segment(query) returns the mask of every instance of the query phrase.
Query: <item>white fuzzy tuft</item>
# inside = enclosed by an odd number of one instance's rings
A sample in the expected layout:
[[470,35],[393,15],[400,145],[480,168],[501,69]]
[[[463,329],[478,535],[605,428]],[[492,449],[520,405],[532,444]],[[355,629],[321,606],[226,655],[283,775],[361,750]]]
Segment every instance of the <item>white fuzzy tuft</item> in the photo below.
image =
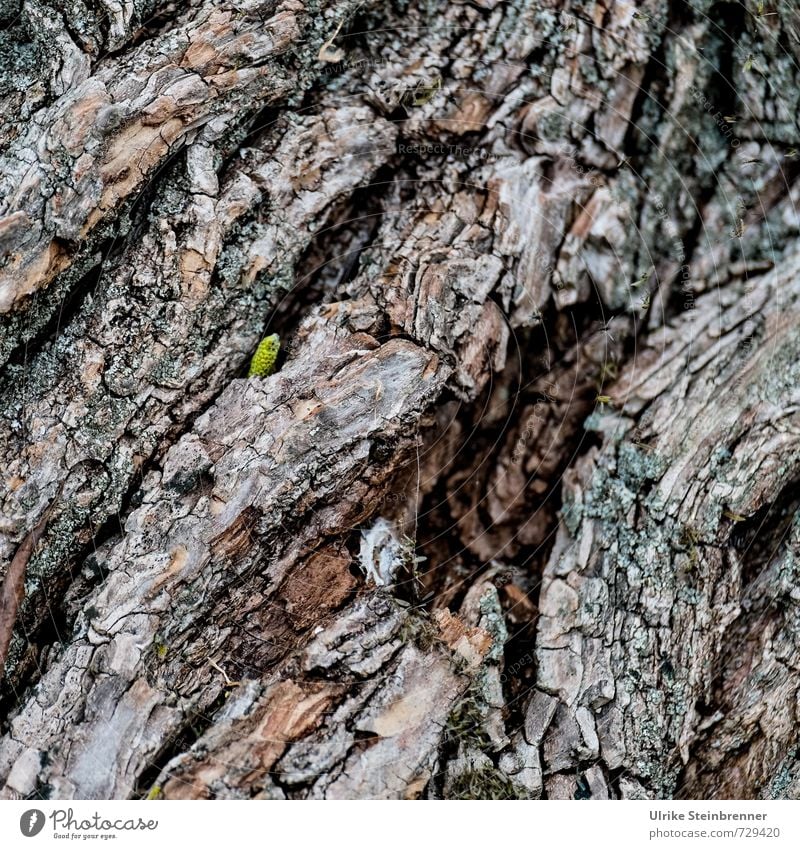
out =
[[372,580],[377,586],[385,586],[393,583],[396,575],[406,558],[406,548],[403,543],[398,537],[394,525],[384,518],[379,517],[369,529],[362,529],[361,534],[360,559],[362,568],[368,579]]

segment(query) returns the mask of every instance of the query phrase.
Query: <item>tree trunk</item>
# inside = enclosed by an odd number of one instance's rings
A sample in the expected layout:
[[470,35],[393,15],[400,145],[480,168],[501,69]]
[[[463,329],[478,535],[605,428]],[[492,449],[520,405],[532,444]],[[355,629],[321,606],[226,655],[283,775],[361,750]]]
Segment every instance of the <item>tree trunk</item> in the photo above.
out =
[[[492,0],[445,4],[284,0],[83,0],[0,0],[5,67],[0,73],[0,560],[2,568],[0,792],[7,798],[797,798],[800,794],[800,401],[799,14],[794,4]],[[273,375],[245,377],[260,338],[278,332],[283,349]]]

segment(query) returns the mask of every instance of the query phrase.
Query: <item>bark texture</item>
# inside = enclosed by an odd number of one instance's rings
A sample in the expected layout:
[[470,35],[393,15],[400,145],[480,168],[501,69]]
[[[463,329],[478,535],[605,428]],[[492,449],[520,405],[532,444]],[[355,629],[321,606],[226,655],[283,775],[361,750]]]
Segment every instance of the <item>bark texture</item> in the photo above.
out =
[[[0,640],[8,644],[0,692],[0,794],[7,798],[800,798],[800,233],[799,14],[793,2],[478,0],[472,3],[172,0],[0,0],[0,41],[9,59],[0,75]],[[244,377],[261,337],[278,332],[284,347],[275,374]]]

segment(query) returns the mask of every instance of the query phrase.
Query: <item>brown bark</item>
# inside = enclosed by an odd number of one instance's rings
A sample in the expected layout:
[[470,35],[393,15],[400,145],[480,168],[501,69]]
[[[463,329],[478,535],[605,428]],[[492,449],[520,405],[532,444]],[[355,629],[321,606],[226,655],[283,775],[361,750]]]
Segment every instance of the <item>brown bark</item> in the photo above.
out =
[[[543,798],[798,797],[798,618],[796,614],[800,259],[797,182],[797,11],[782,0],[761,15],[755,5],[483,0],[428,10],[424,4],[282,2],[84,4],[30,0],[0,15],[13,60],[0,81],[0,254],[0,557],[8,591],[25,589],[4,664],[0,780],[6,798]],[[243,377],[259,339],[277,331],[284,351],[271,377]]]

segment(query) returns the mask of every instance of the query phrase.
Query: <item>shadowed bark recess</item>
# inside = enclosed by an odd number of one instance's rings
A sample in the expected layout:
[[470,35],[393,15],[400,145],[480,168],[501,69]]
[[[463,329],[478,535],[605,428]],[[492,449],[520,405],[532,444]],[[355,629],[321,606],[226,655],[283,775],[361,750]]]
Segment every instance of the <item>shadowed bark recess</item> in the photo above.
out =
[[[517,0],[433,5],[414,2],[58,2],[0,3],[0,41],[9,60],[0,72],[0,639],[0,796],[7,798],[797,798],[800,793],[797,558],[800,521],[800,286],[798,12],[788,0],[764,4]],[[274,374],[244,377],[260,339],[277,332],[282,345]]]

